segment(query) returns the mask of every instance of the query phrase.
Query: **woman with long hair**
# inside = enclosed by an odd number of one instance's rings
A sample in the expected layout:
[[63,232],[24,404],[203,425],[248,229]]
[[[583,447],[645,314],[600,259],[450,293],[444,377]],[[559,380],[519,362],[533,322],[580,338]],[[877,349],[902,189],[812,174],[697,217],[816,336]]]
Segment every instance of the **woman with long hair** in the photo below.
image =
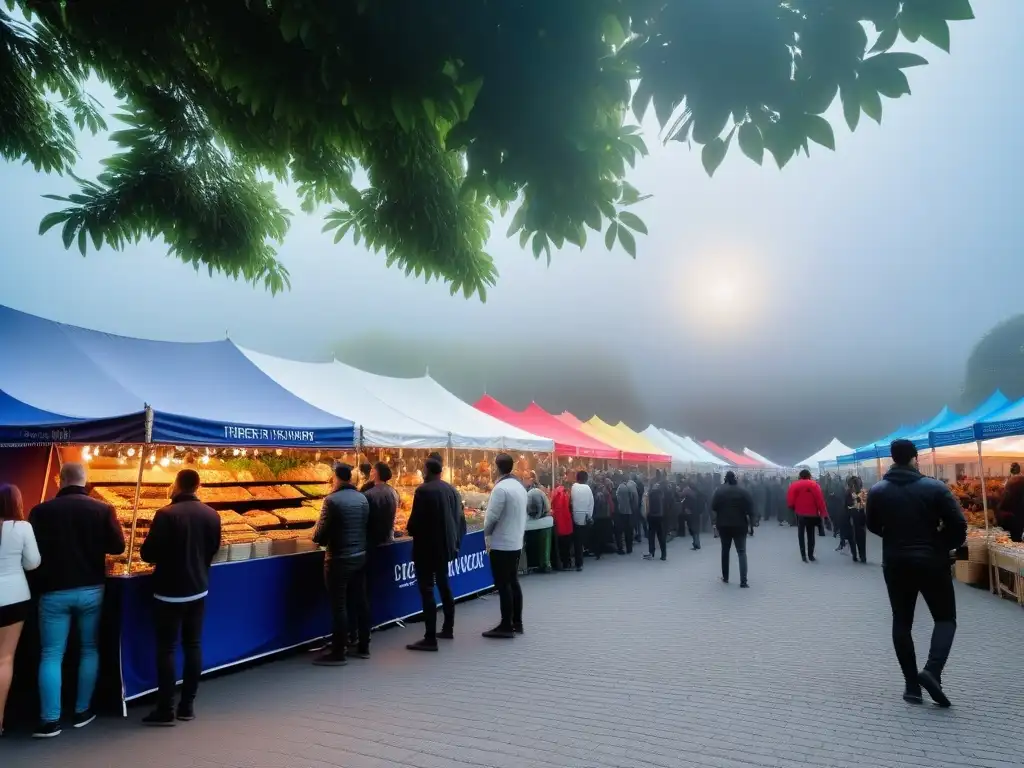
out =
[[3,731],[3,717],[12,679],[14,657],[24,624],[30,610],[31,596],[25,572],[37,568],[41,559],[32,527],[25,519],[21,493],[16,485],[0,484],[0,736]]
[[848,538],[851,548],[851,552],[854,562],[866,563],[866,516],[865,512],[866,496],[863,490],[863,484],[859,476],[851,476],[847,482],[846,506],[848,511]]

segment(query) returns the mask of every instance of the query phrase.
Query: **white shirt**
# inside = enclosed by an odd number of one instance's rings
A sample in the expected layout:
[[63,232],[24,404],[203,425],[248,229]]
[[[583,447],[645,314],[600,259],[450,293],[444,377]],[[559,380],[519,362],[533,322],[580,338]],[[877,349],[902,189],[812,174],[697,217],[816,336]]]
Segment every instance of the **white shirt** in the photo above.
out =
[[497,483],[491,493],[485,515],[485,539],[490,549],[501,551],[517,551],[522,550],[527,519],[527,490],[517,478],[509,476],[504,478]]
[[587,485],[579,483],[574,483],[570,492],[570,500],[573,518],[574,523],[579,526],[585,525],[588,519],[592,519],[595,505],[592,489]]
[[33,529],[28,521],[3,521],[0,525],[0,607],[30,600],[31,594],[24,571],[36,569],[40,565],[41,559]]

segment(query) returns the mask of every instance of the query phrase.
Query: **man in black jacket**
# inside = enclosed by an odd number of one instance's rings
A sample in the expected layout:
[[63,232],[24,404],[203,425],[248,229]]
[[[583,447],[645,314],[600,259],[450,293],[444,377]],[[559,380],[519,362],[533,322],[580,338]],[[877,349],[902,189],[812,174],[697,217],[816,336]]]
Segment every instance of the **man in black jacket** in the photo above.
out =
[[741,588],[748,588],[748,566],[746,552],[746,539],[754,518],[754,502],[752,496],[746,489],[739,486],[734,471],[728,471],[725,476],[725,484],[716,489],[712,497],[711,504],[713,522],[718,531],[721,542],[722,581],[727,584],[729,580],[731,546],[735,545],[740,569]]
[[175,724],[174,693],[176,680],[175,665],[176,647],[180,637],[184,658],[183,686],[177,710],[177,720],[188,721],[194,719],[194,703],[202,670],[201,639],[206,597],[209,585],[209,568],[221,542],[221,523],[218,513],[197,498],[201,478],[195,470],[188,469],[178,472],[171,490],[171,504],[157,511],[140,550],[141,560],[156,566],[152,579],[154,595],[154,617],[156,630],[158,691],[156,709],[143,720],[146,725],[171,726]]
[[643,535],[647,535],[648,531],[648,524],[646,518],[643,513],[645,487],[640,475],[635,472],[632,477],[637,489],[638,499],[638,506],[636,514],[634,516],[634,525],[635,543],[642,543]]
[[106,554],[118,555],[125,551],[124,534],[113,507],[89,496],[86,487],[86,470],[81,463],[65,463],[60,470],[61,489],[54,498],[35,507],[29,517],[42,559],[40,567],[31,575],[32,590],[39,598],[41,657],[39,673],[41,713],[40,724],[35,733],[36,738],[49,738],[59,735],[62,693],[62,665],[73,618],[79,635],[80,661],[74,727],[83,728],[95,718],[91,705],[99,664],[98,641],[106,572]]
[[[947,486],[940,481],[920,474],[917,467],[917,449],[911,440],[896,440],[891,445],[891,455],[895,464],[869,492],[866,504],[867,528],[883,539],[883,569],[893,616],[892,633],[894,649],[905,679],[904,700],[913,703],[922,703],[922,686],[937,704],[947,708],[951,704],[942,689],[941,676],[951,649],[956,629],[956,607],[950,567],[950,551],[959,548],[966,539],[966,521],[959,504]],[[920,593],[923,597],[935,623],[928,658],[923,670],[918,673],[912,631],[915,607]]]
[[[350,580],[348,592],[348,649],[354,651],[357,658],[365,658],[369,655],[368,641],[364,646],[358,636],[359,618],[357,606],[365,599],[368,611],[371,615],[370,597],[373,591],[372,575],[374,571],[374,559],[380,546],[392,542],[394,538],[394,524],[399,501],[398,493],[390,485],[392,474],[390,467],[385,462],[378,462],[368,471],[369,483],[360,489],[367,499],[368,508],[366,562],[363,571],[365,577],[361,580]],[[361,597],[359,591],[365,593]]]
[[663,478],[661,470],[656,470],[655,479],[648,493],[647,529],[649,552],[643,559],[653,560],[655,556],[655,540],[660,547],[661,561],[667,560],[665,522],[672,505],[672,492],[667,481]]
[[[407,526],[408,533],[413,539],[413,562],[424,615],[425,635],[422,640],[407,645],[408,650],[437,652],[438,648],[437,639],[453,639],[455,610],[454,600],[448,578],[448,564],[457,555],[460,538],[460,532],[456,524],[458,499],[452,487],[441,479],[443,465],[436,457],[429,457],[424,466],[424,482],[415,491],[412,509]],[[441,632],[437,632],[437,609],[434,594],[435,584],[441,597],[444,617],[444,622]]]
[[340,463],[335,466],[334,491],[325,498],[320,517],[313,535],[314,542],[326,547],[325,564],[325,579],[332,607],[332,648],[318,657],[312,662],[319,666],[344,666],[347,662],[348,620],[348,603],[352,599],[358,630],[357,657],[368,658],[370,623],[366,588],[367,536],[369,505],[366,497],[352,483],[352,466]]

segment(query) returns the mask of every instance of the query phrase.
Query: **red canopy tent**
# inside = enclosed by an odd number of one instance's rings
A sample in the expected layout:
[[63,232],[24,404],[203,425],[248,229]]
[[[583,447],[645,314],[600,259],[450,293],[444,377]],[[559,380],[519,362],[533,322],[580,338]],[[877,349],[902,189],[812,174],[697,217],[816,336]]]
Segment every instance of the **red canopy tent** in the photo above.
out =
[[731,463],[740,468],[749,469],[765,468],[762,464],[744,455],[736,453],[726,448],[720,446],[711,441],[705,441],[700,444],[723,459]]
[[583,422],[576,417],[571,413],[567,411],[563,411],[563,412],[555,417],[555,418],[574,429],[578,431],[583,426]]
[[523,412],[512,409],[489,395],[484,395],[474,404],[477,409],[507,423],[529,432],[555,441],[555,451],[557,455],[619,460],[622,456],[618,450],[568,425],[533,402]]

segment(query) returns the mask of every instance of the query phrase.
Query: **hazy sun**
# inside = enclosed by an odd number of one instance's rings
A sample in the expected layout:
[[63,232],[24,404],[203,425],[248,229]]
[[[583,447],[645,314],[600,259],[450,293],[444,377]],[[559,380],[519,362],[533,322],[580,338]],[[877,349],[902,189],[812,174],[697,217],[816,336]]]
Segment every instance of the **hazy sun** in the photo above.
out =
[[738,300],[740,292],[740,288],[736,280],[728,277],[718,277],[709,287],[709,294],[711,299],[716,302],[732,307]]

